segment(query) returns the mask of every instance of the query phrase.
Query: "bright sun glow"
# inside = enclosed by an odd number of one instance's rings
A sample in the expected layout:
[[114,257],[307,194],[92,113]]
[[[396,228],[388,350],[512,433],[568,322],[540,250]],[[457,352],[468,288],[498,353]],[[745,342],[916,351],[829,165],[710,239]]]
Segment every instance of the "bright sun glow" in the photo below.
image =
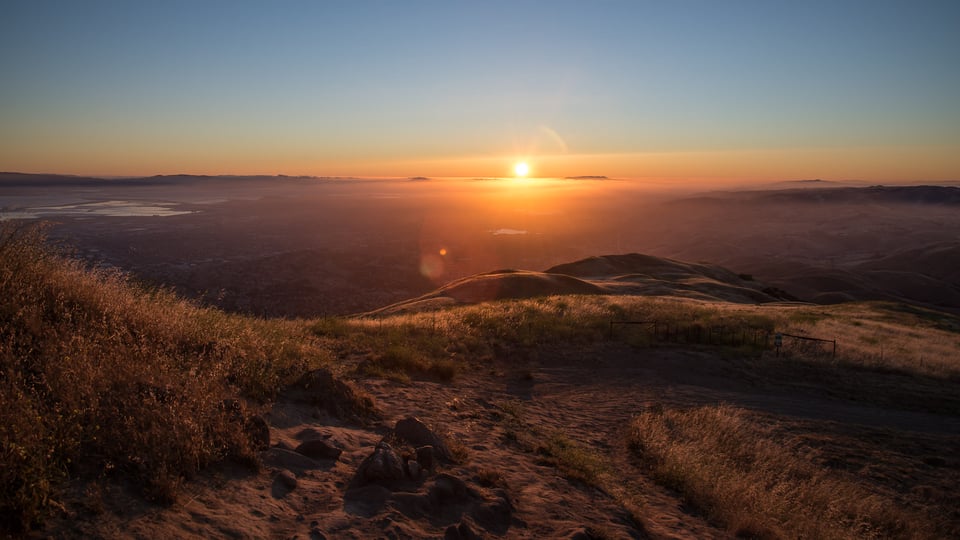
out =
[[529,171],[529,167],[527,163],[523,162],[520,162],[515,164],[514,168],[514,172],[516,176],[520,177],[524,177],[528,175]]

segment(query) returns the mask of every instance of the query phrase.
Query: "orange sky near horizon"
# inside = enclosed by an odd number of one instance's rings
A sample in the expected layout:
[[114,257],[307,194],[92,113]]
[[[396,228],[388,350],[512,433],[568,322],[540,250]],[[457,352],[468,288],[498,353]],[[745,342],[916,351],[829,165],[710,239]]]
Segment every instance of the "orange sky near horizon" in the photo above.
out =
[[731,150],[595,154],[547,154],[519,153],[503,156],[451,157],[436,159],[366,159],[354,157],[342,160],[317,159],[264,153],[260,155],[250,152],[238,154],[207,152],[164,157],[162,153],[114,155],[103,161],[95,154],[76,154],[59,166],[52,160],[6,159],[4,164],[8,171],[96,176],[147,176],[159,174],[241,175],[292,175],[370,177],[512,177],[514,164],[522,160],[530,165],[530,177],[605,176],[612,178],[658,178],[666,181],[693,178],[717,183],[806,179],[855,180],[874,182],[960,181],[960,156],[950,147],[889,147]]
[[101,176],[146,176],[160,174],[349,176],[358,177],[511,177],[516,161],[528,161],[532,177],[705,178],[742,182],[821,178],[879,183],[960,181],[960,35],[956,27],[960,3],[911,4],[892,0],[876,0],[867,11],[857,2],[806,3],[736,2],[608,2],[602,8],[581,2],[476,2],[322,2],[238,4],[227,0],[144,2],[15,2],[5,8],[0,25],[0,171]]

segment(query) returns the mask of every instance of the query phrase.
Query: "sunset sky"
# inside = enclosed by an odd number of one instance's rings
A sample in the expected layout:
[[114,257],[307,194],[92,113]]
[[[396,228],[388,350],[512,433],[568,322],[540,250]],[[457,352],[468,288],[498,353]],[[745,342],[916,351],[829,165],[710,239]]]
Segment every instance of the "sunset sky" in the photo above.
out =
[[4,0],[0,12],[0,170],[100,175],[195,174],[256,174],[384,176],[507,176],[517,161],[527,160],[533,176],[708,177],[751,179],[856,179],[869,181],[960,180],[960,1],[595,1],[422,2],[418,1],[94,1]]

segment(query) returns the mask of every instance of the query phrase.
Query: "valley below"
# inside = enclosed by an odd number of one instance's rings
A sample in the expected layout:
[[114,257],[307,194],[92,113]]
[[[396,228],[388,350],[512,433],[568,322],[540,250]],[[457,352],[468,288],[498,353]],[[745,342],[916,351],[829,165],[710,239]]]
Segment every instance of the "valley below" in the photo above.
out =
[[[179,294],[231,311],[269,317],[308,317],[360,313],[419,296],[457,279],[501,269],[543,271],[554,266],[594,256],[636,253],[718,265],[778,288],[805,302],[832,303],[847,300],[902,300],[956,312],[960,309],[960,188],[931,186],[849,187],[822,182],[781,183],[764,190],[700,192],[617,180],[548,180],[519,186],[507,179],[370,180],[269,177],[160,177],[122,181],[61,177],[18,179],[0,178],[0,219],[34,215],[54,222],[49,235],[93,265],[131,272],[145,283],[174,288]],[[105,215],[83,209],[107,201],[125,201],[133,215]]]

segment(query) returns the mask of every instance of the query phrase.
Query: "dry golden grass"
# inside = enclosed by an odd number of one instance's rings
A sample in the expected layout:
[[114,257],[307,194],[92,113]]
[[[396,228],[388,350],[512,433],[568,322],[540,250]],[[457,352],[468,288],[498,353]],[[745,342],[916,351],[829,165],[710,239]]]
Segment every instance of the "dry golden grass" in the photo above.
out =
[[[786,339],[783,354],[785,358],[818,363],[821,367],[838,366],[862,370],[891,371],[942,379],[960,379],[960,316],[893,303],[862,303],[826,306],[803,304],[750,305],[700,301],[668,297],[592,296],[555,296],[522,300],[502,301],[417,313],[319,323],[328,329],[317,333],[342,337],[346,335],[384,336],[379,345],[416,341],[417,347],[441,355],[453,352],[477,357],[527,354],[554,343],[586,343],[609,339],[610,321],[658,321],[662,326],[720,328],[737,335],[768,334],[765,346],[772,351],[772,333],[779,332],[837,341],[837,356],[833,358],[831,345]],[[649,327],[625,327],[616,331],[616,338],[640,346],[659,345],[650,335]]]
[[816,465],[807,455],[810,449],[761,418],[736,408],[720,405],[684,410],[649,410],[636,417],[631,427],[629,442],[632,452],[649,467],[653,477],[660,483],[679,492],[691,504],[736,535],[764,538],[937,538],[938,534],[932,517],[904,507],[893,498],[868,488],[853,475]]
[[445,359],[429,358],[417,349],[408,345],[397,344],[389,347],[384,351],[372,354],[358,365],[358,372],[363,375],[388,378],[402,382],[409,382],[411,377],[431,378],[446,382],[451,381],[455,376],[457,367],[453,360]]
[[325,360],[326,353],[312,345],[302,326],[291,322],[269,322],[237,317],[192,305],[163,290],[142,290],[121,274],[86,270],[79,263],[49,252],[39,228],[0,224],[0,484],[0,527],[14,531],[34,526],[51,506],[57,506],[58,484],[67,477],[107,477],[115,474],[140,485],[148,499],[172,501],[181,482],[212,462],[231,457],[251,464],[257,460],[246,427],[245,401],[223,402],[242,395],[255,400],[270,398],[284,381]]

